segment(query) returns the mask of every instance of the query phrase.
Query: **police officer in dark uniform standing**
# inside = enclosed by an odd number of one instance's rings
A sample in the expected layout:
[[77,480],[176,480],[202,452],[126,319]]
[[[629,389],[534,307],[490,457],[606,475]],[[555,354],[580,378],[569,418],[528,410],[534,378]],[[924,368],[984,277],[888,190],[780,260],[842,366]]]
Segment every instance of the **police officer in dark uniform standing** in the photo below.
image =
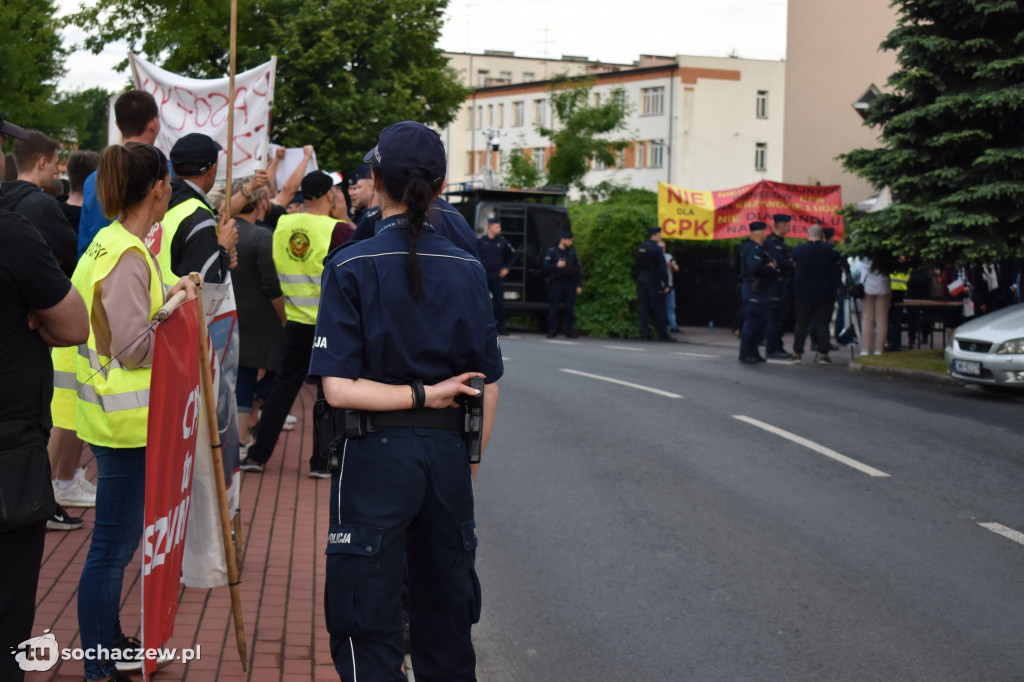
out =
[[456,397],[480,400],[479,391],[466,384],[485,376],[477,441],[484,450],[493,423],[503,366],[483,268],[479,261],[434,232],[427,218],[431,199],[441,191],[446,171],[445,152],[439,136],[423,124],[406,121],[383,129],[376,146],[367,156],[383,215],[375,237],[345,245],[328,256],[309,372],[321,376],[329,404],[347,410],[346,437],[340,442],[332,468],[325,602],[332,657],[341,679],[348,682],[404,681],[401,601],[403,572],[408,563],[411,656],[417,677],[427,681],[475,681],[475,656],[470,632],[480,613],[479,584],[474,569],[477,538],[474,519],[472,480],[477,464],[470,464],[463,409],[457,407]]
[[542,263],[542,270],[548,282],[549,305],[547,338],[554,338],[557,334],[560,305],[565,305],[565,337],[570,338],[577,338],[574,329],[574,305],[576,297],[582,292],[581,264],[572,244],[572,232],[564,229],[560,234],[559,244],[549,249]]
[[757,221],[749,224],[750,235],[743,249],[742,275],[743,279],[742,292],[744,308],[744,320],[741,335],[739,358],[740,362],[749,363],[765,362],[765,358],[760,356],[757,349],[757,337],[763,327],[768,300],[767,292],[770,285],[776,278],[776,264],[764,247],[767,236],[767,226],[765,222]]
[[770,284],[767,291],[768,306],[764,332],[767,358],[778,359],[791,359],[792,355],[785,350],[783,344],[783,331],[787,306],[789,282],[794,270],[789,249],[785,242],[785,237],[789,231],[790,215],[776,213],[773,217],[774,223],[772,232],[768,235],[764,244],[765,249],[775,262],[777,268],[775,278]]
[[648,323],[649,308],[654,307],[654,323],[658,340],[673,342],[677,340],[670,336],[667,331],[665,309],[665,296],[669,288],[669,277],[663,250],[655,238],[661,233],[660,227],[652,226],[647,228],[648,238],[639,245],[635,254],[635,272],[641,336],[645,340],[650,340],[650,331]]
[[516,255],[515,250],[505,237],[501,235],[501,222],[499,217],[491,216],[487,223],[487,234],[478,238],[478,248],[481,262],[485,269],[487,283],[491,296],[496,324],[499,335],[507,335],[504,311],[504,280],[515,261]]

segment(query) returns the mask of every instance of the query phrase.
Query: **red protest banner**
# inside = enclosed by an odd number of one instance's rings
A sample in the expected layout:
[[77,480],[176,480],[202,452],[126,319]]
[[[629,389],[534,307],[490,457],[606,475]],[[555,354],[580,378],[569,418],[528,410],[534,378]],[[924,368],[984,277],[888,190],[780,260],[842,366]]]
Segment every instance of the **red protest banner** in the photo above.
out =
[[806,238],[808,227],[817,223],[826,228],[834,228],[837,240],[843,237],[843,219],[839,212],[842,206],[840,186],[809,186],[761,181],[735,189],[716,191],[689,190],[659,182],[658,195],[658,217],[664,239],[703,240],[747,237],[749,222],[760,221],[771,223],[775,214],[786,214],[791,217],[789,238]]
[[[145,527],[143,536],[142,607],[142,643],[145,653],[164,646],[172,636],[177,607],[192,487],[192,477],[197,435],[202,418],[198,340],[197,300],[192,300],[179,306],[171,316],[157,326],[151,380],[146,460]],[[145,676],[156,670],[157,661],[147,655],[144,659]]]

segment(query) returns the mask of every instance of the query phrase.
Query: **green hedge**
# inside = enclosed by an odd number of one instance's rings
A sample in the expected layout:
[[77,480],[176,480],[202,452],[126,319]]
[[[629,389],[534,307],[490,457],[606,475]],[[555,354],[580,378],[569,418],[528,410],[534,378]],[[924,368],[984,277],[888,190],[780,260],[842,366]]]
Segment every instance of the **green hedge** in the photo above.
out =
[[646,226],[657,224],[657,196],[654,192],[642,190],[630,190],[612,195],[605,202],[589,204],[575,204],[570,207],[570,217],[574,234],[574,244],[583,265],[583,292],[576,305],[576,329],[581,333],[593,336],[627,338],[640,336],[636,300],[636,286],[631,273],[635,250],[646,237]]

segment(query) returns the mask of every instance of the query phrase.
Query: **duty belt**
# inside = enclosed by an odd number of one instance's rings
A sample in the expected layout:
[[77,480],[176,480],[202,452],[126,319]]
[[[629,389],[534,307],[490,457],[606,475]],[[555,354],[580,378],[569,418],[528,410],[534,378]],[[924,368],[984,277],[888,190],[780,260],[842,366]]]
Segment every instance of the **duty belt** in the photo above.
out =
[[459,406],[440,409],[424,408],[395,411],[363,412],[366,420],[366,431],[371,432],[380,428],[395,427],[426,428],[458,431],[462,431],[464,426],[464,410]]

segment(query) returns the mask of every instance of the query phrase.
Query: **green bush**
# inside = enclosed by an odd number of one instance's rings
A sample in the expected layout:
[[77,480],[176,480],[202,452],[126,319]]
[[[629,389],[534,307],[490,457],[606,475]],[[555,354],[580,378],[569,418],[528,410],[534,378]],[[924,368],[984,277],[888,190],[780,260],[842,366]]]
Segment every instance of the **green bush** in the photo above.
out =
[[657,224],[657,194],[643,189],[613,193],[605,202],[570,205],[570,217],[574,234],[574,244],[583,265],[583,292],[576,305],[576,329],[585,335],[624,338],[639,337],[639,331],[635,282],[632,276],[633,258],[636,248],[646,237],[646,226]]

